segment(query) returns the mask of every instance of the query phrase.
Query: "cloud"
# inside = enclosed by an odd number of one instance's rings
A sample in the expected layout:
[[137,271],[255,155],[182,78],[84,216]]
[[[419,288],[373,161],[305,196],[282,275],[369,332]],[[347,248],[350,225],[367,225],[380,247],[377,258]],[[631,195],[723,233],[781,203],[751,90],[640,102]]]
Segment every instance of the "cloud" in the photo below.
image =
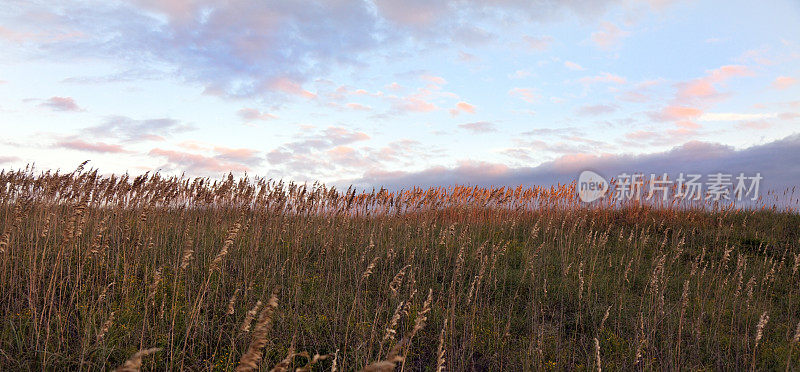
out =
[[12,156],[0,156],[0,164],[4,164],[15,163],[19,162],[22,160],[18,157]]
[[698,117],[698,121],[735,121],[758,120],[765,119],[774,118],[779,115],[775,113],[755,113],[751,114],[743,113],[704,113]]
[[35,35],[31,33],[15,31],[6,27],[0,26],[0,38],[7,40],[12,42],[19,43],[25,42],[35,38]]
[[772,123],[766,120],[750,120],[746,121],[742,121],[735,126],[741,129],[758,130],[769,129],[772,125]]
[[370,136],[365,133],[357,131],[353,131],[343,127],[330,126],[321,132],[303,137],[295,141],[284,144],[274,149],[267,154],[267,159],[274,165],[299,160],[305,160],[307,156],[322,151],[328,150],[335,147],[348,145],[353,143],[370,139]]
[[462,51],[459,51],[458,55],[458,59],[462,62],[474,62],[479,60],[479,59],[476,55]]
[[279,77],[269,82],[268,85],[270,89],[285,93],[291,95],[297,96],[305,98],[310,99],[316,98],[316,94],[302,88],[302,86],[297,82],[287,77]]
[[647,80],[636,83],[632,89],[624,92],[617,98],[624,101],[639,103],[650,102],[652,93],[651,90],[654,87],[662,83],[662,79],[658,79],[654,80]]
[[705,175],[719,172],[738,175],[741,171],[750,177],[758,171],[764,178],[761,184],[761,195],[765,195],[767,189],[780,190],[800,184],[800,134],[795,134],[780,140],[739,150],[721,144],[695,141],[686,143],[667,151],[641,155],[621,155],[589,153],[566,155],[534,167],[524,167],[514,168],[499,164],[487,163],[463,162],[451,167],[438,166],[417,172],[389,172],[378,170],[366,173],[360,178],[340,181],[339,184],[352,184],[364,187],[386,187],[390,189],[435,186],[464,185],[493,186],[540,185],[545,186],[573,182],[581,171],[591,169],[606,177],[612,177],[622,173],[640,172],[646,174],[659,174],[667,173],[674,176],[680,173],[697,173]]
[[716,90],[716,86],[724,84],[725,82],[734,77],[752,76],[753,74],[746,66],[736,65],[726,65],[713,70],[706,71],[706,75],[700,78],[677,84],[678,90],[675,98],[675,102],[681,104],[697,104],[708,103],[719,100],[725,96]]
[[434,85],[443,85],[447,83],[447,82],[443,77],[430,75],[426,74],[424,74],[420,76],[420,80],[426,81]]
[[597,105],[586,105],[581,107],[576,111],[580,115],[599,115],[611,113],[617,110],[618,106],[614,105],[604,104],[599,104]]
[[266,154],[266,158],[275,175],[282,178],[290,177],[296,180],[311,180],[323,178],[339,178],[349,175],[355,176],[372,169],[388,169],[390,164],[396,167],[412,167],[432,157],[441,156],[440,151],[436,147],[424,146],[415,140],[401,139],[378,148],[363,145],[371,137],[365,133],[340,127],[329,127],[324,130],[308,134],[290,142],[285,143],[273,149]]
[[587,85],[597,83],[605,83],[626,84],[627,80],[624,78],[617,75],[606,72],[602,72],[601,74],[593,76],[584,77],[579,79],[578,81],[583,84]]
[[55,147],[88,152],[103,153],[111,154],[128,153],[129,151],[125,150],[122,146],[103,142],[89,142],[77,139],[73,139],[71,140],[66,140],[60,141],[55,144]]
[[111,116],[102,124],[84,129],[83,132],[90,136],[101,138],[109,138],[118,139],[127,142],[158,141],[162,141],[167,137],[177,133],[189,131],[193,128],[174,119],[166,118],[138,120],[123,116]]
[[581,71],[585,70],[585,68],[578,64],[574,62],[569,61],[565,61],[564,64],[565,67],[571,70],[576,71]]
[[55,111],[70,111],[74,112],[83,111],[82,107],[79,107],[73,98],[69,97],[61,97],[55,96],[48,99],[44,102],[38,106],[45,107],[51,109]]
[[54,42],[74,38],[78,38],[86,36],[83,33],[57,30],[53,31],[52,30],[32,32],[28,31],[19,31],[8,28],[9,27],[0,26],[0,38],[17,44],[22,44],[34,42]]
[[785,112],[778,115],[778,118],[782,120],[790,121],[800,119],[800,113],[792,112]]
[[522,88],[516,87],[518,88],[513,88],[508,91],[508,95],[518,97],[523,100],[529,103],[534,103],[538,101],[541,97],[531,88]]
[[276,119],[278,116],[265,112],[261,112],[257,109],[253,108],[243,108],[237,111],[237,115],[244,120],[248,122],[258,120],[267,120]]
[[499,151],[517,161],[520,154],[525,154],[526,159],[540,162],[551,159],[555,156],[561,156],[567,154],[604,151],[608,150],[610,146],[605,142],[580,136],[580,133],[572,128],[562,128],[554,129],[544,128],[522,133],[523,136],[530,136],[528,137],[519,137],[513,140],[514,147],[504,149]]
[[213,147],[216,159],[250,165],[253,166],[260,164],[264,158],[259,155],[259,150],[244,148]]
[[370,111],[373,109],[369,106],[358,103],[348,103],[344,106],[353,110],[362,111]]
[[617,26],[610,22],[603,21],[600,25],[600,30],[591,34],[591,39],[599,49],[609,50],[617,47],[622,39],[630,35],[630,33],[622,30]]
[[471,132],[475,134],[483,133],[496,132],[497,130],[496,126],[493,123],[485,121],[466,123],[458,125],[458,127],[466,130]]
[[[360,65],[361,54],[381,46],[387,35],[379,27],[379,19],[367,3],[356,0],[345,0],[332,2],[242,1],[233,2],[202,0],[181,2],[180,8],[172,6],[176,1],[133,0],[118,2],[99,2],[89,3],[67,0],[55,6],[49,4],[21,3],[12,10],[9,22],[41,29],[74,30],[87,36],[62,40],[37,40],[39,50],[57,58],[104,58],[110,61],[153,67],[189,81],[202,83],[207,93],[236,97],[264,96],[277,99],[295,96],[313,98],[314,93],[302,88],[303,83],[328,72],[335,64]],[[30,21],[29,14],[45,14],[44,21],[39,23]]]
[[656,121],[674,121],[694,119],[701,117],[704,112],[700,109],[692,107],[678,106],[667,106],[657,112],[649,112],[648,114],[650,118]]
[[498,37],[495,34],[483,28],[477,26],[464,24],[454,30],[453,29],[451,36],[453,40],[467,46],[472,46],[490,43]]
[[474,114],[476,109],[475,106],[463,101],[459,101],[454,108],[450,110],[451,117],[452,116],[456,116],[460,113],[463,112],[471,114]]
[[395,99],[394,98],[393,108],[396,113],[418,112],[429,112],[437,110],[439,108],[433,103],[428,101],[420,95],[414,95]]
[[376,0],[375,3],[380,14],[388,20],[397,24],[414,27],[429,27],[438,21],[442,15],[449,11],[448,6],[445,2],[434,2],[419,0],[404,1],[402,3],[390,0]]
[[554,40],[553,36],[541,36],[537,37],[526,35],[523,38],[527,45],[531,50],[540,51],[544,51],[548,49]]
[[651,120],[659,122],[673,122],[676,127],[658,132],[636,131],[625,136],[629,139],[641,139],[645,138],[649,139],[651,144],[673,144],[690,139],[699,133],[701,126],[698,121],[746,120],[754,118],[731,113],[713,113],[705,114],[705,110],[713,104],[725,98],[727,95],[718,91],[717,86],[723,85],[731,78],[743,76],[751,76],[752,72],[747,67],[739,65],[726,65],[712,70],[707,70],[705,75],[699,78],[677,83],[675,96],[670,100],[668,104],[655,111],[646,112]]
[[[571,13],[590,20],[602,17],[610,7],[623,4],[623,0],[563,1],[538,1],[508,0],[488,2],[478,0],[448,1],[411,0],[407,1],[383,0],[292,1],[266,0],[219,1],[211,0],[136,0],[105,2],[88,2],[65,0],[55,5],[42,2],[18,2],[7,12],[0,33],[0,38],[36,43],[35,48],[26,48],[27,55],[42,53],[53,58],[76,60],[95,58],[140,67],[161,76],[171,76],[202,85],[207,93],[231,97],[264,97],[277,101],[299,97],[313,98],[316,93],[302,86],[341,67],[362,67],[375,56],[392,58],[438,45],[485,43],[497,37],[488,30],[501,25],[528,25],[533,22],[551,22]],[[627,33],[604,23],[594,39],[602,45],[611,44]],[[527,44],[535,50],[546,50],[553,41],[550,35],[529,36]]]
[[210,175],[217,175],[221,173],[234,172],[245,172],[251,169],[249,167],[236,161],[227,160],[225,153],[212,156],[164,149],[160,148],[153,148],[148,154],[154,157],[163,158],[168,162],[161,167],[171,170],[184,171],[191,174]]
[[777,89],[785,89],[790,87],[796,84],[797,83],[797,79],[787,76],[779,76],[772,82],[772,86]]
[[93,76],[75,76],[66,78],[61,80],[62,83],[79,84],[101,84],[127,82],[136,82],[156,80],[162,80],[168,78],[169,74],[163,72],[156,69],[140,66],[122,71],[109,74]]
[[528,70],[523,70],[516,70],[513,74],[509,74],[508,77],[511,79],[521,79],[526,78],[532,76],[532,73]]

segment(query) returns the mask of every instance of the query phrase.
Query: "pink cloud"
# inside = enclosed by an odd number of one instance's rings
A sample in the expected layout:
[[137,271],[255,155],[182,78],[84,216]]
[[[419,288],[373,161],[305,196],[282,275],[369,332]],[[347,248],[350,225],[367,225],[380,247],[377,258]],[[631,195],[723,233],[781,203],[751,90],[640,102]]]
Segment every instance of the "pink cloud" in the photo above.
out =
[[0,26],[0,38],[5,39],[9,41],[19,43],[31,40],[37,37],[37,35],[32,33],[15,31],[5,27]]
[[676,126],[680,128],[685,129],[692,130],[701,128],[701,125],[693,121],[687,120],[681,120],[676,122]]
[[661,111],[648,113],[653,120],[660,121],[672,121],[687,120],[697,118],[703,114],[703,110],[694,107],[676,106],[666,106]]
[[772,123],[766,120],[753,120],[751,121],[743,121],[737,124],[736,127],[741,129],[758,130],[768,129],[768,128],[772,127]]
[[421,79],[435,85],[443,85],[447,83],[447,81],[443,78],[439,76],[427,75],[428,74],[420,76],[420,80]]
[[468,113],[475,113],[475,106],[472,105],[468,103],[461,101],[463,102],[458,102],[456,106],[457,108]]
[[787,76],[779,76],[772,82],[772,86],[777,89],[785,89],[794,85],[797,83],[797,79]]
[[706,72],[706,76],[678,84],[678,91],[676,95],[675,102],[679,104],[701,103],[720,99],[723,96],[716,90],[716,85],[723,84],[728,80],[734,77],[750,76],[754,75],[747,67],[739,65],[726,65],[714,70],[710,70]]
[[456,104],[455,108],[454,108],[450,110],[450,114],[453,116],[457,116],[460,112],[466,112],[464,113],[474,114],[475,112],[475,106],[472,105],[466,102],[461,101]]
[[195,141],[186,141],[179,143],[178,146],[185,149],[196,151],[205,151],[210,149],[210,147],[202,143]]
[[508,95],[518,97],[523,100],[529,103],[535,103],[541,97],[535,93],[533,89],[529,88],[513,88],[508,91]]
[[628,91],[620,95],[619,99],[630,102],[642,103],[650,101],[650,97],[646,94],[636,91]]
[[419,96],[415,95],[416,96],[411,96],[402,98],[400,102],[394,106],[400,111],[411,112],[430,112],[436,110],[438,107],[434,104],[425,100]]
[[347,146],[339,146],[327,151],[326,153],[335,164],[340,166],[355,167],[359,167],[361,168],[370,166],[370,160],[366,158],[355,149]]
[[600,74],[595,76],[586,77],[579,79],[579,83],[580,82],[584,84],[603,83],[610,83],[623,84],[628,83],[626,79],[617,75],[606,72]]
[[800,113],[790,112],[786,112],[778,115],[778,118],[782,120],[788,120],[786,121],[794,120],[800,118]]
[[69,97],[61,97],[55,96],[50,98],[44,102],[40,104],[40,106],[49,108],[56,111],[83,111],[83,109],[78,106],[73,98]]
[[324,132],[324,137],[336,145],[350,143],[358,141],[362,141],[370,139],[370,136],[363,132],[351,131],[345,128],[341,127],[332,127],[327,128]]
[[599,48],[607,50],[612,48],[618,45],[622,38],[627,37],[630,33],[621,29],[612,23],[603,21],[605,22],[601,22],[601,30],[595,32],[591,34],[591,39]]
[[398,91],[404,88],[403,87],[403,86],[396,82],[392,82],[392,83],[386,86],[386,89],[393,91]]
[[295,82],[290,79],[285,77],[274,79],[269,85],[270,88],[287,94],[303,97],[309,99],[315,98],[316,94],[307,90],[303,89],[299,83]]
[[254,165],[260,163],[261,159],[258,155],[259,151],[257,150],[245,148],[236,148],[214,147],[214,151],[217,159],[226,160],[246,164],[250,164]]
[[353,110],[362,111],[369,111],[373,109],[369,106],[358,103],[348,103],[344,106]]
[[239,117],[246,121],[263,120],[268,120],[277,118],[277,116],[265,112],[261,112],[257,109],[253,108],[243,108],[239,110],[238,109],[237,113]]
[[129,152],[119,145],[110,144],[102,142],[96,142],[92,143],[77,139],[75,140],[69,140],[61,141],[56,144],[57,147],[81,151],[100,153],[127,153]]
[[565,67],[571,70],[576,71],[582,71],[586,69],[582,66],[574,62],[570,61],[565,61],[564,64]]

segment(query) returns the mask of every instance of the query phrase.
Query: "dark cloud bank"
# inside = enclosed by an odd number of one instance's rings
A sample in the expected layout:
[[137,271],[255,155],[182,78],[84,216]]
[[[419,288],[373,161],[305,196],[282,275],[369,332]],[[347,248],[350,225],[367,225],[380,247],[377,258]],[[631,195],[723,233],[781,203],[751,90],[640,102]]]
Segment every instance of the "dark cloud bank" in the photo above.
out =
[[486,163],[464,163],[454,168],[436,167],[419,172],[371,172],[358,179],[346,180],[336,183],[343,185],[352,184],[360,187],[398,189],[402,188],[457,185],[498,186],[535,185],[550,185],[573,182],[582,170],[592,170],[608,178],[622,173],[667,174],[674,178],[680,172],[702,174],[705,181],[707,174],[718,173],[738,175],[742,171],[748,177],[758,172],[762,175],[761,190],[781,190],[800,185],[800,132],[776,141],[739,150],[721,144],[692,141],[665,152],[637,156],[629,155],[606,155],[579,157],[565,157],[533,167],[510,168],[502,165]]

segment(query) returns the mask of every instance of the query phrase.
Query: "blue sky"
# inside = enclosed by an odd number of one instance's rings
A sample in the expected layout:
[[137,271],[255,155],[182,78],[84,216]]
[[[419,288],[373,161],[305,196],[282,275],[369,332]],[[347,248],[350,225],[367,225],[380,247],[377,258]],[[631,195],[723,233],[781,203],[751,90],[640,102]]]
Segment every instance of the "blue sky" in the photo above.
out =
[[[169,0],[36,2],[10,0],[0,10],[0,168],[10,168],[32,163],[43,169],[72,169],[85,159],[104,172],[151,172],[215,177],[230,171],[298,181],[379,184],[425,176],[434,184],[438,174],[456,183],[525,182],[523,169],[538,169],[536,182],[546,182],[542,169],[570,170],[631,159],[665,158],[688,150],[697,161],[714,160],[718,148],[740,163],[716,165],[716,170],[742,163],[742,154],[797,141],[800,114],[800,3],[792,0],[744,1],[603,0],[550,2],[513,0],[483,1],[253,1]],[[792,163],[771,176],[796,183],[800,176]]]

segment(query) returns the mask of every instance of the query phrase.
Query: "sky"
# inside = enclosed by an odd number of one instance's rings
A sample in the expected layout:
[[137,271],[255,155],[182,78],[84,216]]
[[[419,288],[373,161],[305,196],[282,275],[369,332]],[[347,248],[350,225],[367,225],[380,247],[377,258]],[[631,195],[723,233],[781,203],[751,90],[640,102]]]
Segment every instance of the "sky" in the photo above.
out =
[[362,0],[299,1],[231,0],[26,1],[4,0],[0,17],[0,168],[72,169],[85,160],[102,172],[139,174],[153,170],[169,175],[218,177],[229,172],[293,181],[368,186],[545,184],[573,180],[583,168],[607,172],[760,172],[774,188],[800,184],[800,2],[794,0],[734,1],[628,0],[491,0],[428,1]]

